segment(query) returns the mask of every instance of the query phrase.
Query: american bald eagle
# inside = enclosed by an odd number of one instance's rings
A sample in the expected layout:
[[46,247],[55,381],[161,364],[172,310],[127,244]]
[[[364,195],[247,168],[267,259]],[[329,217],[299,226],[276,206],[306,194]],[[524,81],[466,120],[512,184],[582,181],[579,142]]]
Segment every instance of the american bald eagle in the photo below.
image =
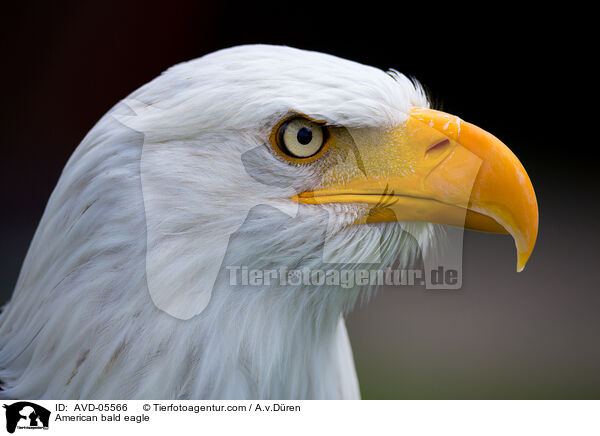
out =
[[89,132],[70,158],[49,200],[26,257],[13,296],[0,315],[0,398],[105,399],[251,399],[360,398],[359,388],[343,316],[375,287],[355,284],[351,286],[266,283],[250,286],[231,282],[231,266],[262,270],[323,268],[323,246],[348,269],[367,263],[374,251],[378,251],[378,267],[411,265],[417,254],[436,249],[443,239],[443,224],[513,235],[517,250],[517,270],[524,268],[535,244],[538,219],[537,203],[531,183],[519,160],[494,136],[456,117],[431,109],[421,86],[395,71],[388,72],[321,53],[276,46],[256,45],[226,49],[173,67],[112,108]]

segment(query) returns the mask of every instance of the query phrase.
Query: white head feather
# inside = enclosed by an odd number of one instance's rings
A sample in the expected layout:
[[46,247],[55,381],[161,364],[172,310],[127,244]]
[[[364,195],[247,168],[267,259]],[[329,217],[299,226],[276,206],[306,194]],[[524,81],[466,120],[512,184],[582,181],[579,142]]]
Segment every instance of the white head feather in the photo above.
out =
[[[293,202],[276,187],[282,176],[293,181],[294,189],[310,189],[318,179],[313,166],[292,166],[277,158],[266,145],[271,131],[284,115],[295,112],[344,127],[388,127],[404,122],[411,107],[428,105],[421,88],[397,72],[390,73],[324,54],[283,47],[257,45],[226,49],[172,68],[128,97],[154,109],[133,114],[123,103],[116,106],[89,132],[68,162],[49,201],[26,258],[13,297],[0,317],[0,378],[5,383],[0,398],[353,398],[359,395],[352,357],[342,316],[356,301],[362,289],[333,287],[231,287],[225,274],[218,277],[209,304],[201,314],[182,321],[155,307],[148,288],[147,257],[151,244],[156,255],[151,261],[159,297],[166,300],[193,291],[216,252],[225,250],[228,238],[246,218],[244,213],[258,205],[278,205],[283,210]],[[320,268],[323,239],[310,237],[334,215],[338,225],[327,245],[344,252],[349,264],[361,264],[371,250],[383,245],[383,263],[408,263],[416,248],[402,234],[407,227],[423,249],[433,237],[435,225],[398,222],[379,226],[384,239],[371,226],[344,226],[362,211],[357,206],[300,206],[294,219],[270,207],[254,208],[244,230],[236,234],[227,253],[227,264],[263,269],[300,266]],[[264,162],[260,182],[239,171],[240,155],[256,147]],[[150,153],[143,172],[150,176],[141,184],[142,143]],[[129,115],[135,118],[135,130],[126,127],[117,120]],[[154,220],[148,220],[144,209],[152,199]]]

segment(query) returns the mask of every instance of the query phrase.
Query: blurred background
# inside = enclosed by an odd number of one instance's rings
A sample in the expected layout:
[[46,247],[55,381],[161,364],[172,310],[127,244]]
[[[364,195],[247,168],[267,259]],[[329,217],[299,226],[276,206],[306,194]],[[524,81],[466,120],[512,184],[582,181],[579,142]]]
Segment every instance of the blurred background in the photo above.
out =
[[[526,168],[536,190],[540,211],[540,228],[536,249],[524,272],[515,273],[515,250],[511,237],[472,233],[465,235],[464,286],[460,291],[428,291],[422,288],[384,289],[372,302],[357,309],[347,320],[364,398],[538,398],[600,398],[600,325],[598,198],[593,159],[588,157],[591,139],[575,120],[587,90],[580,72],[578,29],[564,30],[573,24],[566,7],[554,12],[548,5],[531,13],[517,6],[471,6],[406,3],[346,2],[337,4],[290,2],[259,4],[250,2],[134,1],[16,2],[3,6],[1,33],[2,91],[0,142],[1,150],[0,303],[9,300],[21,265],[48,198],[67,159],[89,129],[114,104],[170,66],[228,46],[251,43],[282,44],[329,53],[385,69],[394,68],[417,79],[425,86],[436,108],[450,112],[495,134],[515,152]],[[577,130],[587,136],[578,141]]]

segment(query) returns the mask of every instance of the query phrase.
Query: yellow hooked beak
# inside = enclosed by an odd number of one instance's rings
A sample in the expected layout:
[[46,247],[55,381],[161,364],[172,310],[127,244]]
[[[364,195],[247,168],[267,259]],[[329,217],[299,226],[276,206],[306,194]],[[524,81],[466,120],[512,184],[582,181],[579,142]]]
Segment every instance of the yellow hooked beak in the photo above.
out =
[[[365,217],[358,219],[356,223],[392,221],[420,221],[452,225],[480,231],[511,234],[515,241],[517,252],[517,271],[522,271],[532,252],[536,241],[538,225],[538,210],[536,197],[530,179],[518,159],[500,140],[483,130],[452,115],[428,109],[415,108],[410,113],[409,119],[403,126],[377,133],[361,132],[352,133],[357,151],[355,160],[329,168],[323,189],[302,193],[293,197],[295,201],[311,204],[334,203],[353,203],[366,204],[370,210]],[[354,171],[358,165],[362,171]]]

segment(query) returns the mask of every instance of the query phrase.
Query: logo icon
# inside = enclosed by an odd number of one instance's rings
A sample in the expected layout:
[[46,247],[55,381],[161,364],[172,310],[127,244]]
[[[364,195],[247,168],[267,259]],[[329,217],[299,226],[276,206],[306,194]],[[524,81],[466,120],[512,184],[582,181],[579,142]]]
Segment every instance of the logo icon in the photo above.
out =
[[6,416],[6,430],[10,433],[14,433],[16,429],[48,429],[50,416],[51,412],[43,407],[31,402],[21,401],[8,405],[4,405]]

